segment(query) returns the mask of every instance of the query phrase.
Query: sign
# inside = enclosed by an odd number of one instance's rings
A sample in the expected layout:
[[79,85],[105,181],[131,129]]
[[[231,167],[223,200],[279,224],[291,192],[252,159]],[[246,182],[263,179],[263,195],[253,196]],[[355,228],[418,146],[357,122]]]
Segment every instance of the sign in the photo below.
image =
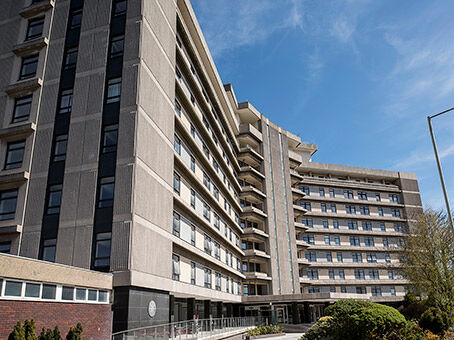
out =
[[156,311],[157,307],[155,302],[156,301],[152,300],[149,302],[148,309],[148,315],[152,318],[156,315]]

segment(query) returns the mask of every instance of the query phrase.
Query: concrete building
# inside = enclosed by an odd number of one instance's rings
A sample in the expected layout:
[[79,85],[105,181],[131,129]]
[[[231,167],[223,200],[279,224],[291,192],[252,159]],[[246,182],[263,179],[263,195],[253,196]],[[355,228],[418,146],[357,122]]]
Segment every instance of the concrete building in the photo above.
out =
[[[405,282],[390,267],[398,266],[398,246],[414,213],[422,209],[415,175],[317,163],[309,159],[318,148],[271,122],[249,103],[238,103],[231,85],[223,85],[189,0],[7,0],[0,3],[0,30],[3,42],[0,47],[0,142],[1,165],[0,178],[0,250],[14,255],[98,271],[113,272],[113,331],[188,319],[250,314],[273,316],[280,322],[299,323],[317,318],[326,304],[346,296],[391,302],[403,300]],[[147,312],[151,300],[158,306],[152,318]]]

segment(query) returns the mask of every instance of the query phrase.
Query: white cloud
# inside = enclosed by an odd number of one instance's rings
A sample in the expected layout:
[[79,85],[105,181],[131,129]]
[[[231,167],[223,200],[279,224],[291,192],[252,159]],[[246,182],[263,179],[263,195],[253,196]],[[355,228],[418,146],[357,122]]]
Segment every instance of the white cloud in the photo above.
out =
[[[435,166],[435,158],[434,153],[432,149],[419,149],[414,151],[407,157],[396,162],[392,167],[398,169],[403,169],[414,168],[420,166],[425,165],[429,162]],[[449,146],[439,151],[439,155],[440,159],[444,159],[454,155],[454,143]]]
[[330,33],[341,42],[343,43],[347,43],[351,41],[351,39],[356,27],[355,23],[351,20],[349,20],[345,17],[339,17],[333,21]]

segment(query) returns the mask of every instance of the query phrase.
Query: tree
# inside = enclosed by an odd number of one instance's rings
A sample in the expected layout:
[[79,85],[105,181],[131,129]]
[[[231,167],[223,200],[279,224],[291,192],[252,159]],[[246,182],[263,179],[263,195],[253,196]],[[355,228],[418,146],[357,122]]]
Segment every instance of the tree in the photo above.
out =
[[55,326],[54,330],[42,328],[42,330],[39,337],[38,336],[38,340],[63,340],[63,339],[59,330],[58,326]]
[[29,320],[25,320],[24,324],[25,340],[38,340],[38,339],[35,332],[36,326],[35,327],[35,322],[33,319]]
[[447,313],[451,320],[454,309],[454,237],[448,219],[444,213],[428,209],[418,216],[416,223],[413,224],[404,246],[404,255],[402,259],[402,270],[405,277],[409,280],[415,291],[431,298],[437,308]]
[[9,334],[8,339],[9,340],[24,340],[25,338],[25,333],[24,329],[21,325],[21,323],[19,320],[16,325],[14,327],[11,333]]
[[77,323],[76,327],[70,329],[66,337],[66,340],[82,340],[82,333],[83,329],[81,323]]

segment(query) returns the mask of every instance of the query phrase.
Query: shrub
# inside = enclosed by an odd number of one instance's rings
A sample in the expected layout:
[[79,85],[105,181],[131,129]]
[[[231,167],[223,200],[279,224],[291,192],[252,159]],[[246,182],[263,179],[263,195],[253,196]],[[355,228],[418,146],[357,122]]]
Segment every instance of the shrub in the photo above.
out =
[[407,293],[405,297],[403,304],[399,310],[408,320],[419,320],[422,314],[430,307],[432,303],[431,303],[430,299],[420,300],[417,299],[416,296],[411,293]]
[[325,316],[321,318],[303,335],[302,340],[320,340],[329,339],[331,334],[333,333],[334,324],[333,322],[334,318],[330,316]]
[[82,340],[82,333],[83,329],[81,323],[78,323],[75,328],[70,328],[70,329],[66,337],[66,340]]
[[283,332],[283,328],[281,326],[275,325],[271,325],[269,326],[265,326],[257,327],[253,328],[255,329],[249,330],[247,334],[250,336],[254,336],[272,334],[278,334]]
[[54,330],[41,328],[43,329],[42,330],[38,338],[38,340],[63,340],[63,339],[59,330],[58,326],[55,326]]
[[341,300],[325,309],[325,315],[333,317],[332,323],[330,329],[330,333],[333,339],[365,339],[382,338],[404,326],[406,323],[404,316],[395,309],[391,307],[366,301],[356,300]]
[[37,337],[35,331],[35,327],[36,329],[35,323],[33,319],[30,320],[26,319],[22,328],[21,324],[19,320],[8,337],[8,340],[37,340]]
[[21,324],[19,320],[16,325],[14,327],[11,333],[9,334],[8,339],[9,340],[25,340],[25,331]]
[[397,330],[395,330],[389,334],[386,338],[386,340],[425,340],[428,338],[426,334],[415,322],[411,321],[410,321],[405,324],[405,326]]
[[420,319],[419,324],[423,329],[428,330],[433,333],[438,334],[443,336],[445,332],[449,329],[449,318],[447,314],[434,307],[431,307],[422,314]]

